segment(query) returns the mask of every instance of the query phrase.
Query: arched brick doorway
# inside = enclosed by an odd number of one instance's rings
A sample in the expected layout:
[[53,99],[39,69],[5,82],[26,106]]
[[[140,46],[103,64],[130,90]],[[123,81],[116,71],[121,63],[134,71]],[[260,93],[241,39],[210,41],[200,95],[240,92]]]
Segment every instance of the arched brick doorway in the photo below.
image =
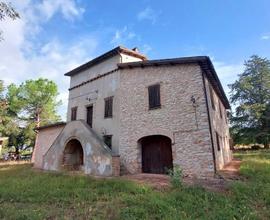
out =
[[79,170],[82,168],[83,164],[83,149],[81,144],[78,140],[74,139],[73,139],[69,141],[68,142],[65,147],[65,149],[63,155],[63,166],[65,169],[72,170]]
[[168,169],[172,169],[173,167],[172,150],[171,143],[171,139],[165,136],[159,135],[153,135],[151,136],[147,136],[140,139],[139,142],[141,146],[142,158],[142,172],[147,173],[153,173],[162,174],[166,173]]

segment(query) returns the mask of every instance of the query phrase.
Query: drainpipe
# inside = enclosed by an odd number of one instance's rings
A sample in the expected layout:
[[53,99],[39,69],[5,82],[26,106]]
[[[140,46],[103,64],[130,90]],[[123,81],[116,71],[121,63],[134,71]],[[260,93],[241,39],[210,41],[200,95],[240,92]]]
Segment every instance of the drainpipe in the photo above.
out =
[[206,103],[207,111],[208,119],[210,134],[211,143],[212,147],[212,151],[214,166],[214,170],[215,174],[217,170],[216,167],[216,160],[214,146],[213,135],[212,130],[212,126],[210,118],[210,114],[209,110],[208,99],[206,89],[205,80],[205,76],[203,70],[202,72],[202,76],[203,82],[204,92]]

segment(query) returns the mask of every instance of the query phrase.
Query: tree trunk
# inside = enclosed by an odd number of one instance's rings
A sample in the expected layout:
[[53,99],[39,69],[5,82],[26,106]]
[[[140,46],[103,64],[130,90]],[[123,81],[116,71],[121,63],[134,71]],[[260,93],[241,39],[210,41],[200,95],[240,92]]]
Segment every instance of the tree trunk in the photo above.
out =
[[264,147],[265,149],[269,149],[270,148],[270,144],[268,143],[264,143]]
[[[35,157],[34,153],[34,149],[35,149],[37,144],[38,132],[40,131],[36,130],[35,129],[36,133],[36,137],[35,137],[33,149],[31,161],[34,162],[35,158],[33,157]],[[38,113],[36,113],[36,128],[39,128],[40,126],[40,114]]]
[[17,146],[15,149],[15,156],[16,154],[15,159],[16,161],[19,160],[19,148]]

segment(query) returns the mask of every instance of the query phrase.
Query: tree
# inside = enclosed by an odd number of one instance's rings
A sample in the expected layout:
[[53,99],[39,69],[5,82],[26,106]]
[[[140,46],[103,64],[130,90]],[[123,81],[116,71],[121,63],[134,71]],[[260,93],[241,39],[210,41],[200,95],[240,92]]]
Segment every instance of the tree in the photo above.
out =
[[52,81],[45,79],[40,78],[36,80],[28,80],[24,83],[17,87],[13,84],[9,85],[8,100],[11,104],[11,110],[15,113],[19,108],[20,110],[21,119],[29,121],[34,122],[36,127],[46,124],[51,123],[60,119],[60,118],[57,114],[57,107],[61,104],[56,100],[58,93],[57,85]]
[[231,117],[231,123],[232,125],[231,132],[235,142],[241,144],[257,143],[264,144],[265,148],[269,148],[270,138],[270,60],[255,55],[245,62],[245,69],[243,73],[239,75],[239,79],[229,86],[231,90],[230,97],[231,102],[236,106],[235,113]]
[[28,80],[18,86],[14,84],[9,85],[7,91],[5,98],[7,105],[6,109],[3,115],[2,128],[0,132],[9,137],[9,146],[15,146],[17,154],[22,148],[34,146],[35,136],[36,134],[34,129],[40,126],[55,122],[60,120],[60,117],[57,113],[57,107],[62,103],[56,100],[58,93],[57,85],[52,81],[45,79],[40,78],[36,80]]
[[[14,8],[11,4],[11,3],[0,2],[0,21],[1,21],[7,18],[7,17],[12,19],[13,20],[20,18],[19,14]],[[0,40],[4,39],[2,37],[2,31],[0,31]]]
[[3,129],[4,128],[3,125],[4,119],[5,121],[7,107],[7,103],[4,96],[4,84],[2,80],[0,80],[0,135],[1,137],[1,132]]

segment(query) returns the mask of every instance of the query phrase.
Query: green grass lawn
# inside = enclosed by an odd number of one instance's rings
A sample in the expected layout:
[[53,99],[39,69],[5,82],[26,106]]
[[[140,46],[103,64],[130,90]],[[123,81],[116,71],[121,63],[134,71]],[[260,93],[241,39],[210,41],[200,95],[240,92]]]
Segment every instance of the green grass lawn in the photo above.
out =
[[192,187],[183,187],[179,189],[169,189],[162,191],[158,191],[146,186],[140,185],[126,180],[118,179],[94,179],[90,177],[82,176],[73,176],[56,173],[47,173],[33,170],[30,165],[8,165],[0,166],[0,219],[215,219],[270,219],[270,151],[261,151],[257,152],[239,153],[235,155],[243,159],[243,163],[241,167],[241,174],[245,176],[247,180],[243,182],[238,181],[232,184],[228,193],[216,193],[206,191],[200,188]]

